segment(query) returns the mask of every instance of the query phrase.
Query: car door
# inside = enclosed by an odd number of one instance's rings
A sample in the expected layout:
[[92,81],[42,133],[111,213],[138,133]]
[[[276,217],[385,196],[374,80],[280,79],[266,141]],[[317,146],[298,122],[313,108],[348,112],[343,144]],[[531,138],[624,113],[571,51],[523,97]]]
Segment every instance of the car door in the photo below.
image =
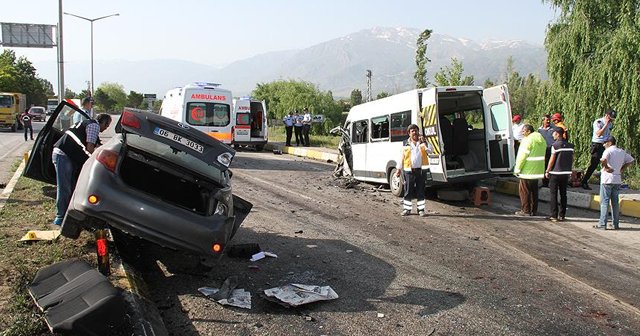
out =
[[485,103],[484,112],[485,125],[490,171],[498,173],[506,173],[512,171],[515,164],[515,159],[514,138],[511,121],[512,117],[508,89],[505,84],[489,88],[483,91],[483,99]]
[[87,114],[79,109],[75,106],[63,101],[58,105],[53,113],[44,126],[38,134],[32,149],[25,169],[23,175],[30,178],[47,183],[56,184],[56,174],[51,157],[54,144],[58,141],[71,125],[74,113],[79,113],[85,118],[90,118]]
[[437,91],[433,89],[422,92],[422,109],[421,113],[422,119],[423,132],[426,139],[430,144],[433,150],[431,154],[428,155],[429,159],[429,168],[432,180],[439,182],[447,182],[446,159],[442,149],[444,148],[440,130],[437,102]]

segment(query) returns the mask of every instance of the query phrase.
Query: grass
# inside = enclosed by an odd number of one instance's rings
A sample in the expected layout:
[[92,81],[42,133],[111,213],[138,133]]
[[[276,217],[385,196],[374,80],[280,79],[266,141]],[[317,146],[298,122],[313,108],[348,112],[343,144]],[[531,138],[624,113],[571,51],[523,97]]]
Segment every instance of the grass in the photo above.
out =
[[95,264],[93,237],[85,231],[78,240],[72,240],[61,237],[56,241],[50,242],[22,242],[18,241],[28,230],[50,230],[54,228],[50,224],[55,214],[55,187],[26,178],[22,177],[18,181],[9,199],[0,214],[0,336],[50,335],[41,311],[36,307],[27,290],[36,273],[40,268],[65,259],[81,258]]
[[[326,135],[318,135],[310,134],[310,142],[311,146],[332,148],[336,149],[340,141],[340,136]],[[276,142],[286,142],[286,135],[284,126],[269,126],[269,141]],[[292,143],[295,143],[295,133],[292,137]]]

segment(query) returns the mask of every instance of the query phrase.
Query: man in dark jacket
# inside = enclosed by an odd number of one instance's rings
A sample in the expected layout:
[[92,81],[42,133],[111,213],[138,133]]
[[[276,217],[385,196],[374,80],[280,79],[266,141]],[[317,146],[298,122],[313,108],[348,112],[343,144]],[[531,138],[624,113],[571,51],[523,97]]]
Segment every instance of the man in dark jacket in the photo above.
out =
[[54,164],[56,172],[57,191],[56,200],[56,216],[53,222],[56,225],[61,225],[64,217],[81,168],[84,163],[94,151],[96,147],[100,145],[99,133],[108,128],[111,122],[111,117],[107,114],[99,114],[95,120],[91,119],[87,119],[69,128],[59,140],[55,143],[52,155],[52,160]]
[[28,141],[27,134],[28,136],[28,131],[30,131],[30,139],[34,141],[33,137],[32,116],[28,113],[29,109],[27,108],[20,116],[21,123],[23,124],[24,132],[24,137],[25,141]]
[[[550,198],[550,207],[551,215],[549,219],[553,222],[564,221],[567,207],[567,188],[570,177],[572,173],[572,168],[574,153],[574,146],[563,138],[564,132],[563,128],[556,128],[553,132],[553,137],[555,141],[552,146],[550,159],[545,172],[545,177],[549,178]],[[558,209],[557,195],[560,191],[560,209]]]

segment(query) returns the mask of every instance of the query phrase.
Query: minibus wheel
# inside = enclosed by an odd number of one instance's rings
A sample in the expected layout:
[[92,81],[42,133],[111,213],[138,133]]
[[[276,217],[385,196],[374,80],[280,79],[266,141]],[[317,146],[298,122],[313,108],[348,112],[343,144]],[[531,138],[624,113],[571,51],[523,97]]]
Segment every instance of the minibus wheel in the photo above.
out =
[[393,195],[399,197],[403,195],[403,186],[404,188],[403,174],[400,174],[400,176],[396,176],[397,168],[392,168],[389,177],[389,184],[391,192]]

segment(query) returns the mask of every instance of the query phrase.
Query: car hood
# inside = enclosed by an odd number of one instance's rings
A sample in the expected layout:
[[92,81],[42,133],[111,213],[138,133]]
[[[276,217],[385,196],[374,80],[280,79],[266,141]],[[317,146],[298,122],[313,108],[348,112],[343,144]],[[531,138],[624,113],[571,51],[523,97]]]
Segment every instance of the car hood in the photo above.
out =
[[165,144],[176,150],[186,153],[210,165],[212,165],[223,171],[227,170],[236,152],[230,147],[205,133],[187,125],[165,117],[147,111],[131,108],[125,108],[115,131],[122,132],[126,136],[127,133],[139,135]]

